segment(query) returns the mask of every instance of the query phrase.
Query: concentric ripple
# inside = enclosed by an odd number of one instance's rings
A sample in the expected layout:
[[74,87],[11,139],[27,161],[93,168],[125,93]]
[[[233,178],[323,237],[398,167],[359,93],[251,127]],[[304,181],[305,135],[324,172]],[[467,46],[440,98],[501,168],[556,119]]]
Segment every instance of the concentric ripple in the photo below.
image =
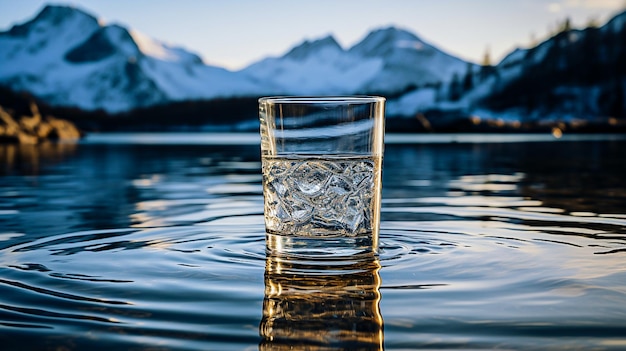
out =
[[[218,329],[229,323],[242,323],[255,324],[258,310],[253,304],[263,296],[262,283],[265,257],[262,231],[256,223],[241,226],[235,231],[232,226],[218,224],[145,229],[107,230],[80,232],[50,237],[4,250],[0,256],[0,292],[3,297],[0,306],[0,323],[17,336],[32,328],[49,330],[47,341],[42,340],[41,346],[53,339],[81,330],[94,330],[105,340],[113,342],[123,334],[128,336],[115,347],[132,344],[135,338],[145,339],[151,343],[175,343],[183,339],[208,341],[221,334]],[[243,341],[255,340],[257,334],[254,327],[247,330],[238,330]],[[88,336],[63,339],[62,344],[90,344]],[[26,340],[18,337],[11,342],[17,347]]]
[[2,177],[0,204],[0,347],[9,350],[157,349],[178,350],[286,349],[306,345],[322,348],[403,349],[587,349],[620,350],[626,345],[626,265],[626,189],[623,185],[624,143],[552,144],[548,158],[544,145],[492,144],[390,145],[386,148],[379,254],[346,259],[332,256],[308,258],[266,253],[260,166],[257,146],[231,148],[191,146],[79,145],[67,159],[59,156],[41,161],[36,175],[17,169]]

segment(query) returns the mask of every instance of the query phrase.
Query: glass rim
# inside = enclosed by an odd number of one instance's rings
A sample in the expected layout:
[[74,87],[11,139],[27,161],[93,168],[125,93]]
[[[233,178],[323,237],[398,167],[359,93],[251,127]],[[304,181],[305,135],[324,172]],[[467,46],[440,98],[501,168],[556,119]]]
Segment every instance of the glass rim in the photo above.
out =
[[309,96],[274,96],[262,97],[258,99],[258,103],[288,104],[329,104],[344,103],[353,104],[376,103],[381,103],[386,101],[386,98],[381,96],[365,95],[348,95],[326,96],[318,96],[313,95]]

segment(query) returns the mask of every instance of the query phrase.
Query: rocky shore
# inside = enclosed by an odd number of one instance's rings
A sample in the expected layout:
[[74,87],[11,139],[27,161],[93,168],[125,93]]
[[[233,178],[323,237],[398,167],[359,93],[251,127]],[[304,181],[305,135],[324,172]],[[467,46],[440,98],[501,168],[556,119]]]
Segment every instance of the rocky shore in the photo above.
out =
[[76,140],[81,138],[82,133],[72,122],[51,116],[42,116],[37,105],[31,101],[30,106],[31,116],[24,115],[18,116],[10,110],[0,106],[0,142],[9,143],[36,144],[51,140],[60,141]]

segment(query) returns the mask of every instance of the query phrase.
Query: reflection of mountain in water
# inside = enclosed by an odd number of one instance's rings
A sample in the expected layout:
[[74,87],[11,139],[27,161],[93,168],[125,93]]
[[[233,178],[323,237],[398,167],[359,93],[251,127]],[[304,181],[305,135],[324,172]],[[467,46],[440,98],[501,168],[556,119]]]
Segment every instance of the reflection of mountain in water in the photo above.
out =
[[[623,188],[623,175],[626,170],[623,161],[626,157],[624,141],[573,142],[556,141],[548,142],[508,143],[386,145],[383,186],[383,207],[389,207],[394,198],[432,199],[441,197],[443,189],[458,199],[466,198],[465,205],[480,205],[479,199],[497,201],[509,199],[513,207],[520,206],[515,204],[516,200],[531,200],[540,203],[542,208],[550,208],[564,212],[620,213],[626,205],[626,194]],[[383,220],[393,218],[394,213],[383,213]]]
[[[524,148],[523,152],[516,152],[517,161],[520,168],[524,173],[524,177],[519,186],[519,192],[524,196],[542,201],[544,207],[559,209],[566,213],[583,212],[589,215],[598,214],[611,214],[622,213],[626,205],[626,193],[623,176],[626,172],[626,166],[623,162],[626,158],[626,150],[624,142],[598,143],[572,143],[566,148],[557,148],[550,144],[531,144]],[[547,157],[537,157],[541,153],[546,153]]]
[[295,348],[311,350],[346,349],[373,350],[382,350],[383,342],[383,321],[379,306],[381,281],[378,273],[380,266],[378,259],[372,254],[367,257],[352,261],[309,260],[301,258],[269,255],[266,262],[265,281],[265,296],[263,304],[263,316],[259,329],[263,339],[259,350],[291,350]]
[[[142,201],[184,198],[192,202],[166,214],[172,216],[178,213],[189,213],[204,208],[207,198],[218,197],[207,192],[210,186],[218,186],[238,180],[233,173],[243,177],[248,174],[258,175],[260,184],[260,168],[244,168],[261,158],[257,146],[204,146],[168,145],[84,144],[44,143],[37,145],[24,145],[0,144],[0,209],[7,208],[16,210],[0,216],[0,226],[5,230],[18,233],[29,232],[28,241],[54,234],[96,229],[125,228],[143,223],[146,210],[141,207]],[[202,202],[194,203],[193,199],[202,199]]]

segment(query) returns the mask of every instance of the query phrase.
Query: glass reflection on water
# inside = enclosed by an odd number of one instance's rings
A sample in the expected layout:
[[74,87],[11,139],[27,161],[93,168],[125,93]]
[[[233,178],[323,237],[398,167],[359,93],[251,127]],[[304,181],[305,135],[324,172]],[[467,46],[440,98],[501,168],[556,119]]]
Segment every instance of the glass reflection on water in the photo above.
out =
[[383,321],[379,306],[381,280],[379,275],[380,263],[376,254],[360,255],[352,259],[296,256],[278,253],[268,248],[265,273],[265,295],[263,303],[263,314],[259,329],[262,340],[259,350],[290,350],[294,348],[312,350],[344,349],[383,350]]

